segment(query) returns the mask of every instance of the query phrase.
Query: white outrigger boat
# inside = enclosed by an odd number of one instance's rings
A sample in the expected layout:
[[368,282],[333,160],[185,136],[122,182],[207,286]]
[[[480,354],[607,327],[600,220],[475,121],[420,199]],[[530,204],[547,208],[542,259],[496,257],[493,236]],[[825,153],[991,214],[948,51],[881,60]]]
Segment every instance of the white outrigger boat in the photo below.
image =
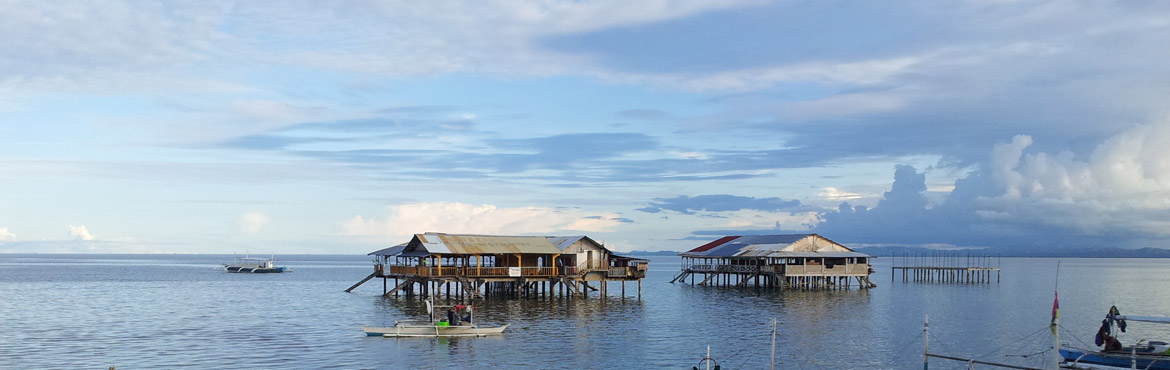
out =
[[467,313],[461,319],[457,314],[448,316],[450,317],[439,321],[435,320],[433,307],[430,301],[427,301],[427,310],[431,321],[396,321],[395,325],[390,327],[360,327],[367,336],[398,337],[478,337],[502,334],[508,325],[493,327],[481,327],[474,323],[471,306],[464,307],[459,305],[450,308],[455,309],[466,309]]
[[257,258],[246,255],[245,257],[236,257],[232,264],[224,264],[224,270],[230,273],[282,273],[290,270],[283,266],[276,266],[274,256],[267,258]]

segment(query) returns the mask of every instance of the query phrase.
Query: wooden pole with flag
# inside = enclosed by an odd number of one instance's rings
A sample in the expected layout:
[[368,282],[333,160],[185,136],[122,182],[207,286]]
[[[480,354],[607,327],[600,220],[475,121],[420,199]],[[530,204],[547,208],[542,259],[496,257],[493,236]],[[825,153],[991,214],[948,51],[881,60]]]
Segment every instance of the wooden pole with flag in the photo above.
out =
[[1052,331],[1054,338],[1054,360],[1053,369],[1060,369],[1060,363],[1063,358],[1059,350],[1060,346],[1059,331],[1059,299],[1058,294],[1060,261],[1058,261],[1056,277],[1056,282],[1054,288],[1054,299],[1051,316],[1050,328]]

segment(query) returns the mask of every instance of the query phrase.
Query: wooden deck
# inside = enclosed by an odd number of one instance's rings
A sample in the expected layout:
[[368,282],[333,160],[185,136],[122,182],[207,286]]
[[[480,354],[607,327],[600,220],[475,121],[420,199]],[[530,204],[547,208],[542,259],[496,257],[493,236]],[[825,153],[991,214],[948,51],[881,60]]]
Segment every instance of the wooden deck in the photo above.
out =
[[[480,298],[491,296],[516,297],[580,296],[585,297],[591,292],[598,292],[603,299],[608,293],[609,282],[619,282],[621,294],[625,297],[626,281],[637,282],[637,296],[641,297],[641,280],[646,274],[645,266],[587,268],[565,267],[452,267],[392,265],[375,265],[375,271],[365,279],[346,290],[351,291],[366,281],[375,278],[383,278],[383,295],[417,295],[421,297],[445,295],[461,299]],[[388,284],[393,279],[393,285]]]

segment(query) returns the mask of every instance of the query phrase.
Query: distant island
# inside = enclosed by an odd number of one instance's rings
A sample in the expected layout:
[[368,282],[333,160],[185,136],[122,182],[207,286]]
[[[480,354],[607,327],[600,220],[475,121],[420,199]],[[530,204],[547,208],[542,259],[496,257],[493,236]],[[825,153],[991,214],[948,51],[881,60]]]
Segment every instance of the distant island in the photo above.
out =
[[682,252],[676,251],[650,251],[635,250],[628,252],[619,252],[619,254],[632,255],[636,255],[647,256],[645,255],[654,256],[675,256]]
[[878,257],[889,257],[921,255],[929,256],[946,254],[959,255],[1015,257],[1073,258],[1170,258],[1170,249],[1152,248],[1127,249],[1121,248],[1068,248],[1046,247],[1004,247],[969,249],[943,250],[915,247],[889,246],[887,247],[866,247],[854,248],[856,251]]
[[[943,250],[917,247],[893,246],[867,247],[852,248],[856,251],[878,257],[888,257],[922,255],[941,255],[945,254],[958,255],[987,256],[1014,257],[1062,258],[1170,258],[1170,249],[1154,248],[1127,249],[1121,248],[1088,248],[1070,249],[1046,247],[1012,248],[1007,247],[991,248]],[[629,252],[617,252],[622,255],[641,256],[677,256],[681,251],[654,251],[634,250]]]

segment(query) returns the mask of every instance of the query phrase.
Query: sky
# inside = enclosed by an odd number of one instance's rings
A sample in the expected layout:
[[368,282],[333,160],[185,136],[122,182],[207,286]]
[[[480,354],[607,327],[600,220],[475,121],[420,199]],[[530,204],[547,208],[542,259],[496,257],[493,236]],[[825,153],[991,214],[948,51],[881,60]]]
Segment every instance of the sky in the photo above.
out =
[[430,232],[512,235],[587,235],[616,251],[687,250],[724,235],[816,233],[851,247],[910,246],[937,248],[1170,248],[1170,3],[1041,1],[646,1],[190,1],[1,1],[0,21],[0,253],[276,253],[361,254],[408,241],[412,234]]

